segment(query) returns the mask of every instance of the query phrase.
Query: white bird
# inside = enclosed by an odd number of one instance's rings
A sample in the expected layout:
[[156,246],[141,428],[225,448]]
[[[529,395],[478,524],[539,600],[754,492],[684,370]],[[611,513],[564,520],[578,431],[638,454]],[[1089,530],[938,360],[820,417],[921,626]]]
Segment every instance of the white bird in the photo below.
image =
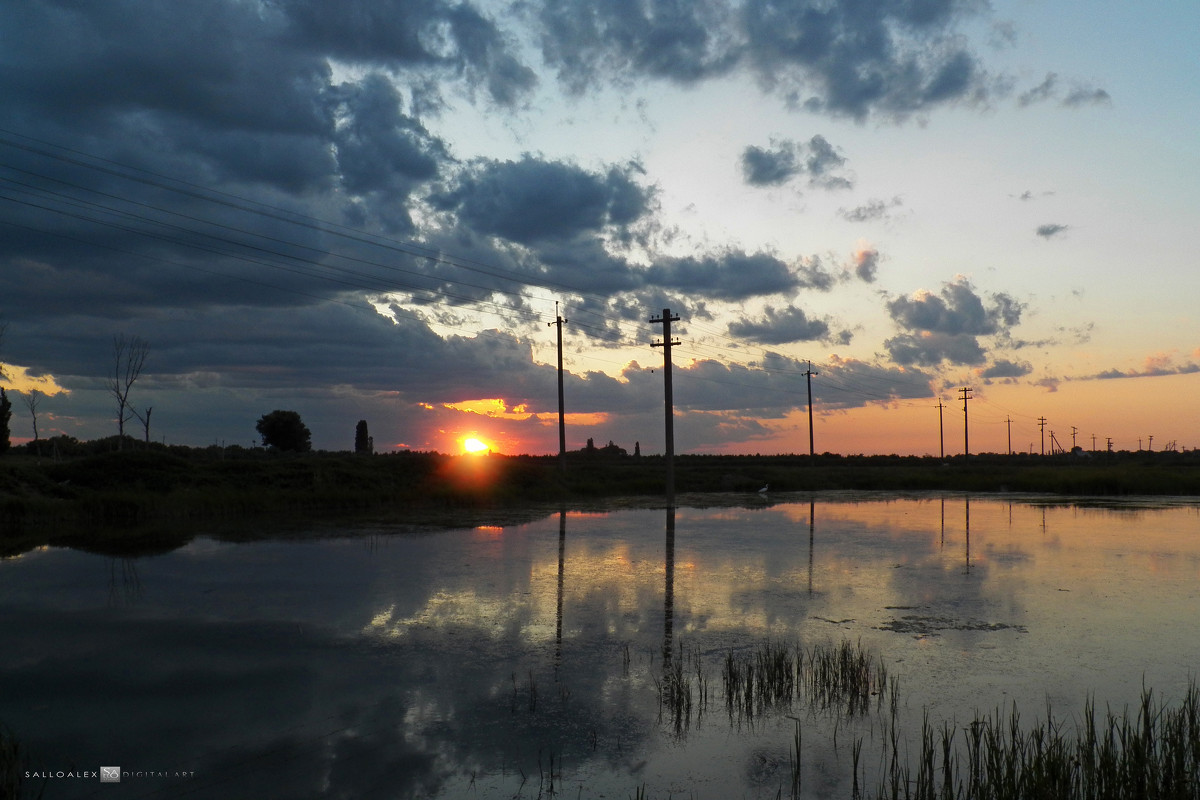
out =
[[768,491],[769,485],[768,483],[758,490],[758,493],[763,494],[764,494]]

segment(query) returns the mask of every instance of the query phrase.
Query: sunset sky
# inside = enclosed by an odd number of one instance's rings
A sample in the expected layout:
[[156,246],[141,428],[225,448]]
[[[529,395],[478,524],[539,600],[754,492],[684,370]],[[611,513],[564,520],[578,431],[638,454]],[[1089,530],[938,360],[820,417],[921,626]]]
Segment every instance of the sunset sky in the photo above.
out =
[[151,353],[129,400],[151,414],[153,440],[192,445],[256,443],[255,421],[275,408],[299,411],[319,449],[352,449],[357,420],[366,419],[376,448],[460,451],[469,437],[507,454],[557,451],[555,308],[564,316],[568,448],[607,443],[663,451],[662,327],[647,322],[667,309],[678,316],[673,362],[677,452],[808,452],[806,374],[811,361],[817,452],[938,454],[940,412],[947,454],[963,452],[962,387],[968,387],[971,452],[1041,451],[1040,417],[1061,445],[1127,450],[1200,447],[1200,275],[1190,238],[1200,220],[1200,7],[1192,0],[1075,3],[1064,0],[474,0],[178,0],[174,2],[19,0],[0,5],[0,356],[13,402],[13,440],[32,437],[30,414],[16,393],[39,389],[38,433],[93,439],[116,433],[116,404],[105,388],[115,336],[142,337]]

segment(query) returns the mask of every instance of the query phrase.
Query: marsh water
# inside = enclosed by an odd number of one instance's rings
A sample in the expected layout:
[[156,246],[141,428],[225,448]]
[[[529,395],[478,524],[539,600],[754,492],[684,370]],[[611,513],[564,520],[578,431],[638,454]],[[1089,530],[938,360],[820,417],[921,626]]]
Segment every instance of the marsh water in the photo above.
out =
[[[302,537],[232,543],[201,537],[168,554],[122,559],[51,547],[0,561],[0,723],[24,751],[27,784],[48,798],[102,797],[607,798],[770,798],[850,796],[853,777],[871,794],[889,729],[918,739],[921,720],[961,727],[993,709],[1016,709],[1023,721],[1054,716],[1069,726],[1090,699],[1101,708],[1135,707],[1145,687],[1167,701],[1183,696],[1200,665],[1200,505],[1190,501],[1052,502],[1042,497],[823,495],[725,497],[718,506],[556,512],[512,525],[434,529],[378,523],[315,528]],[[851,712],[803,698],[752,707],[733,704],[723,689],[723,666],[772,644],[818,649],[846,642],[869,654],[889,677],[878,702]],[[687,702],[663,699],[672,672],[686,682]],[[99,781],[100,766],[120,766],[120,784]]]

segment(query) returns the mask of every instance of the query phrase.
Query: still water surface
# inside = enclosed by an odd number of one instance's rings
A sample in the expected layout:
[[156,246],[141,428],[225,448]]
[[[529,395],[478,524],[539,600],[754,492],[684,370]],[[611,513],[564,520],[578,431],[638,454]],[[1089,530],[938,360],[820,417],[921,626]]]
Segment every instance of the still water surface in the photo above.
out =
[[[1069,722],[1092,696],[1100,709],[1134,706],[1145,684],[1166,700],[1180,698],[1200,667],[1200,506],[1190,501],[1056,506],[1038,498],[834,495],[740,498],[744,506],[556,513],[519,525],[431,531],[364,525],[294,541],[226,543],[203,538],[166,555],[120,560],[63,549],[42,549],[0,563],[0,721],[25,748],[48,798],[102,797],[607,798],[757,798],[790,797],[797,725],[801,728],[800,779],[803,797],[850,796],[851,741],[863,741],[860,777],[873,789],[889,708],[847,719],[798,702],[750,717],[728,710],[722,690],[722,662],[772,642],[815,647],[848,641],[874,653],[896,685],[896,717],[915,738],[922,718],[964,726],[977,714],[1015,706],[1030,721],[1052,714]],[[681,664],[695,700],[683,716],[659,702],[665,672]],[[121,765],[121,785],[101,784],[93,775],[103,765]]]

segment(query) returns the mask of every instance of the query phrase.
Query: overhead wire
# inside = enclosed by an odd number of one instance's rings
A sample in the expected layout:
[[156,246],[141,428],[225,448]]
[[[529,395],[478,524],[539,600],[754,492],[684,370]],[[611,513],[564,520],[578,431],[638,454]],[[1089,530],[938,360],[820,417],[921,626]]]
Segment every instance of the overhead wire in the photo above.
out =
[[[457,293],[453,288],[524,297],[525,302],[549,302],[549,297],[529,296],[529,289],[557,289],[604,306],[611,299],[545,278],[446,253],[442,249],[360,231],[342,225],[29,137],[0,127],[0,144],[72,165],[224,207],[341,238],[352,243],[425,260],[437,267],[465,270],[495,279],[498,285],[487,285],[432,272],[422,272],[332,249],[318,247],[108,192],[1,162],[4,168],[148,212],[139,213],[7,178],[0,178],[9,186],[44,199],[42,203],[0,194],[0,199],[198,251],[359,290],[424,297],[441,297],[454,304],[507,318],[545,321],[544,315],[518,305],[499,303],[472,293]],[[722,365],[728,371],[735,363],[784,377],[803,377],[801,368],[762,363],[771,353],[764,347],[738,340],[698,320],[685,323],[708,338],[690,338],[679,350]],[[616,348],[642,348],[646,343],[624,333],[631,320],[606,315],[586,306],[568,306],[576,318],[569,324],[589,339]],[[844,371],[831,372],[827,366],[821,381],[820,393],[836,392],[870,401],[898,401],[896,375],[876,378],[860,375],[850,379]],[[312,297],[322,297],[253,278],[160,258],[161,263]],[[391,303],[390,312],[429,324],[430,320]],[[203,226],[197,229],[153,217],[154,212]],[[308,258],[253,242],[265,242],[314,254]],[[113,217],[153,227],[155,231],[117,222]],[[470,331],[436,322],[440,327],[473,335]],[[343,264],[347,263],[383,271],[379,274]],[[749,389],[761,388],[734,381],[723,382]],[[345,303],[363,309],[376,310],[374,305]],[[688,377],[712,382],[717,379],[692,374]],[[589,360],[619,364],[590,354]],[[208,245],[187,240],[197,236]],[[13,136],[41,146],[14,141]],[[249,237],[247,242],[226,234]],[[219,234],[202,228],[213,228],[227,233]]]

